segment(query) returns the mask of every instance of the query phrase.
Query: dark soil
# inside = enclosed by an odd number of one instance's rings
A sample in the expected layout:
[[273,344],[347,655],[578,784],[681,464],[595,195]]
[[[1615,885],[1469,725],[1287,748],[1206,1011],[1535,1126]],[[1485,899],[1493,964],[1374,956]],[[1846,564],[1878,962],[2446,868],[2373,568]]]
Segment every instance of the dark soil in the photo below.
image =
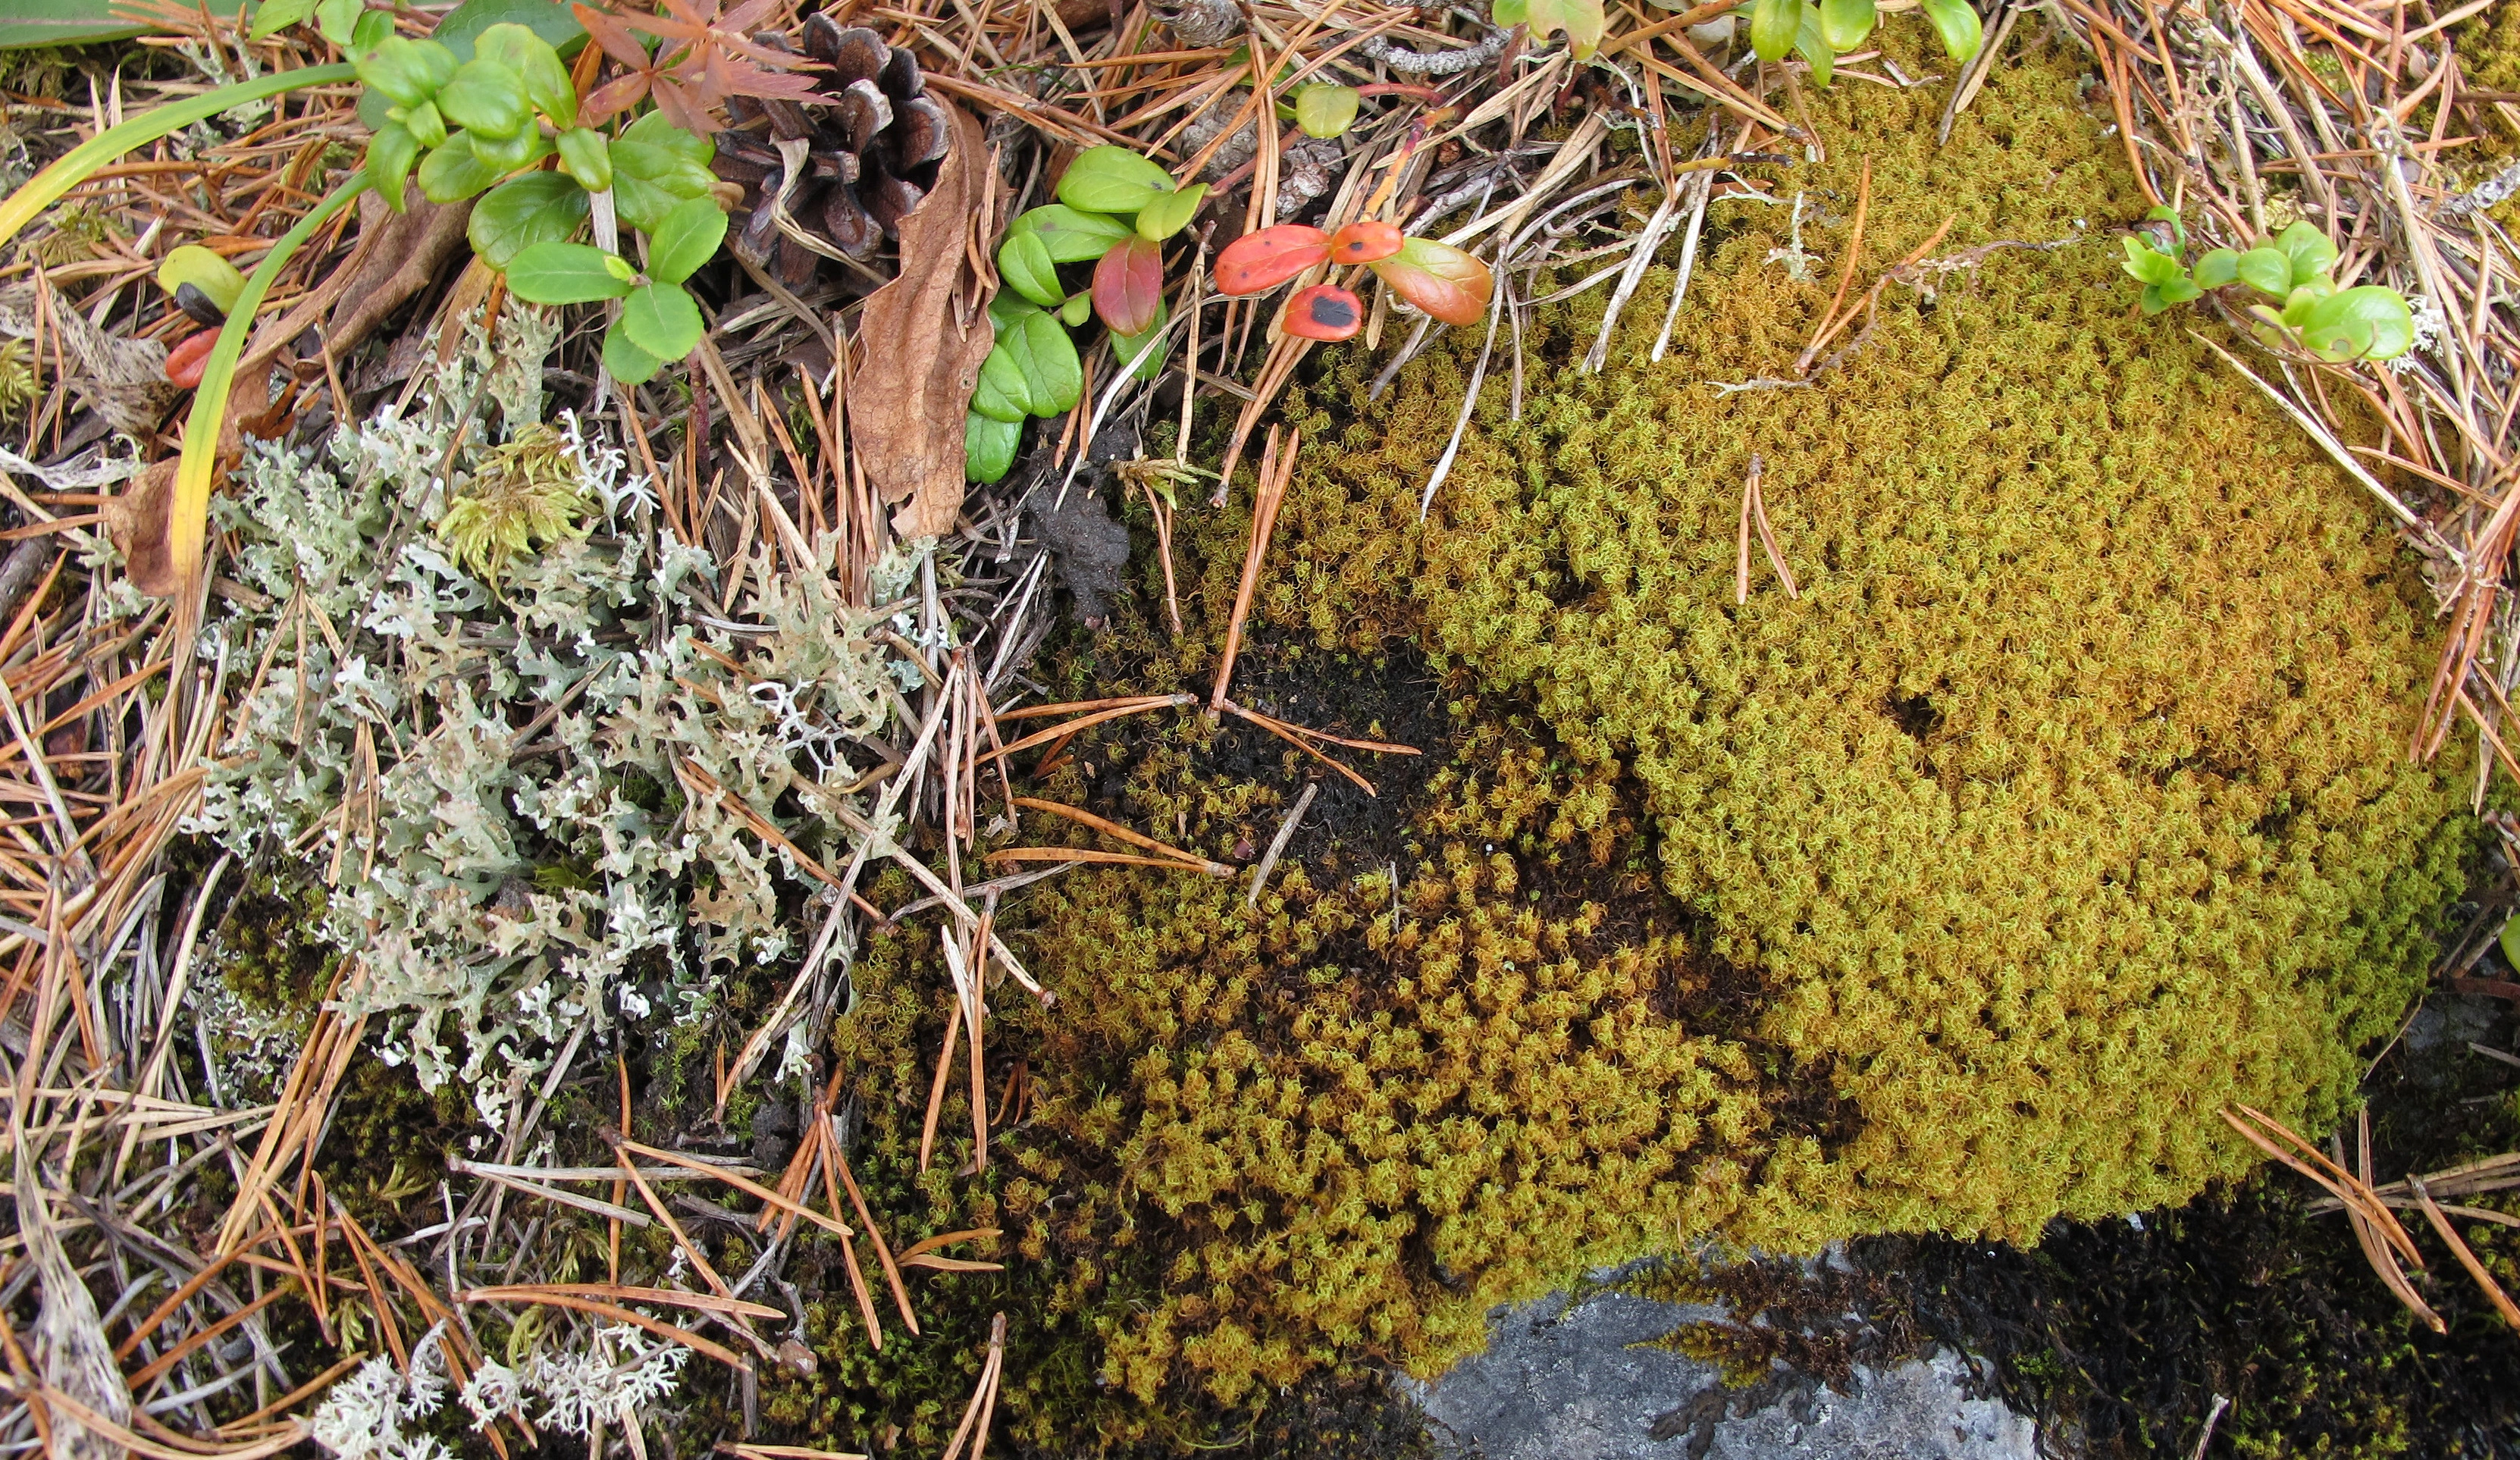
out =
[[[1994,1359],[2003,1397],[2037,1419],[2058,1452],[2109,1457],[2192,1453],[2217,1394],[2230,1400],[2205,1455],[2315,1454],[2520,1457],[2520,1342],[2429,1231],[2414,1226],[2431,1269],[2413,1280],[2450,1328],[2439,1337],[2411,1318],[2383,1289],[2339,1215],[2311,1215],[2308,1182],[2281,1171],[2264,1171],[2244,1187],[2214,1191],[2179,1210],[2091,1223],[2056,1222],[2031,1251],[1933,1238],[1884,1238],[1854,1244],[1855,1261],[1889,1283],[1904,1313],[1936,1338]],[[2366,1082],[2379,1180],[2520,1148],[2520,1069],[2471,1052],[2468,1041],[2509,1049],[2516,1025],[2507,1008],[2487,1000],[2438,993]],[[2461,1221],[2460,1230],[2510,1287],[2520,1230]]]

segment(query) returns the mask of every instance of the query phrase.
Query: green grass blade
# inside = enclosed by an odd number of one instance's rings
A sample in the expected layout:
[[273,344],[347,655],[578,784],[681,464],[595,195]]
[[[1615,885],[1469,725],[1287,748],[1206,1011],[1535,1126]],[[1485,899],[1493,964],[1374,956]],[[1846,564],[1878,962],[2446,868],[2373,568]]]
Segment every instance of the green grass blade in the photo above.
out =
[[0,16],[0,50],[41,46],[71,45],[127,38],[147,33],[153,27],[113,13],[112,0],[10,0],[7,16]]
[[244,103],[298,89],[354,80],[354,68],[345,63],[278,72],[158,107],[109,130],[69,152],[0,203],[0,245],[7,242],[66,193],[128,152]]
[[207,505],[215,471],[219,438],[237,367],[257,310],[284,266],[322,226],[369,186],[363,169],[350,175],[277,242],[248,278],[206,361],[185,429],[168,524],[171,564],[181,585],[179,601],[186,601],[201,570]]

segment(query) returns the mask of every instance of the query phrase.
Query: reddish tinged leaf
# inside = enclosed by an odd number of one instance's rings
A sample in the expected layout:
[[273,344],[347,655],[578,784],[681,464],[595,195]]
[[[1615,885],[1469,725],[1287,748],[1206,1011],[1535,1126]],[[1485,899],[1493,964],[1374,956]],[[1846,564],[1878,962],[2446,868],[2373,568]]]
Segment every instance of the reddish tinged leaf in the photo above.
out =
[[[770,0],[749,0],[728,12],[715,0],[702,5],[662,0],[668,15],[611,14],[579,2],[571,10],[606,53],[628,72],[607,83],[587,99],[595,120],[619,112],[647,95],[677,127],[705,136],[715,129],[713,114],[732,96],[811,101],[819,95],[811,79],[783,72],[809,64],[808,58],[764,46],[749,38],[744,29],[770,13]],[[632,32],[657,36],[662,44],[652,57]]]
[[595,125],[635,105],[647,95],[652,77],[647,72],[635,72],[614,78],[588,95],[580,104],[580,121],[587,126]]
[[1396,253],[1370,266],[1403,300],[1447,325],[1464,326],[1476,323],[1488,310],[1493,288],[1493,278],[1486,264],[1463,250],[1423,238],[1408,238]]
[[1290,297],[1282,315],[1281,326],[1286,333],[1310,339],[1329,341],[1345,340],[1360,332],[1364,317],[1362,302],[1351,291],[1323,284],[1302,289]]
[[1229,295],[1251,294],[1276,287],[1311,267],[1328,260],[1330,237],[1320,229],[1302,225],[1280,225],[1244,235],[1223,249],[1216,260],[1215,279],[1220,291]]
[[1405,240],[1399,229],[1389,222],[1360,221],[1348,224],[1331,236],[1329,244],[1332,261],[1341,265],[1370,264],[1398,253]]
[[691,90],[659,74],[652,83],[651,96],[667,120],[682,130],[706,137],[716,129],[701,99]]
[[201,383],[209,353],[221,332],[214,328],[196,332],[175,346],[165,357],[163,368],[167,380],[181,389],[193,389]]
[[1108,329],[1121,335],[1140,335],[1150,330],[1160,315],[1164,288],[1161,244],[1134,236],[1108,249],[1096,265],[1092,289],[1095,312]]
[[607,13],[582,3],[570,6],[573,16],[608,56],[624,66],[645,70],[652,60],[645,48],[622,22]]

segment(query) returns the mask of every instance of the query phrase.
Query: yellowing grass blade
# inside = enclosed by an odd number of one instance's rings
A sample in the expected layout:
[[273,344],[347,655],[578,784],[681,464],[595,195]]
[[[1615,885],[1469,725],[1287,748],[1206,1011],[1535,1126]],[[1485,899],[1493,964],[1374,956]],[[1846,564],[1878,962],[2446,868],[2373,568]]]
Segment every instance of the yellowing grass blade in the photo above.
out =
[[0,203],[0,243],[4,243],[58,199],[122,155],[242,104],[298,89],[353,80],[354,68],[346,63],[282,71],[161,106],[106,131],[64,155]]
[[179,602],[189,602],[201,568],[207,503],[215,467],[220,433],[237,367],[255,314],[282,268],[317,230],[369,186],[363,169],[351,174],[277,242],[248,279],[207,358],[186,424],[168,523],[171,564],[179,580]]

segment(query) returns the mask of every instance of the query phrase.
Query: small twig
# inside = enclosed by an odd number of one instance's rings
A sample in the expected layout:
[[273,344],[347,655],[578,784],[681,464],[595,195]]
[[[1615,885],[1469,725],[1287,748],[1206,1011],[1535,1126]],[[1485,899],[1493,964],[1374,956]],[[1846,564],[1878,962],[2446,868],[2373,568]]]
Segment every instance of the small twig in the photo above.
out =
[[1083,809],[1033,797],[1018,796],[1012,799],[1016,806],[1045,812],[1078,823],[1161,857],[1173,859],[1187,865],[1217,875],[1232,875],[1233,868],[1173,847],[1159,840],[1115,823]]
[[1358,773],[1319,749],[1295,733],[1292,728],[1262,714],[1247,709],[1228,700],[1223,707],[1229,712],[1251,723],[1335,770],[1371,797],[1376,795],[1373,785]]
[[1811,343],[1796,361],[1796,375],[1807,375],[1823,342],[1832,334],[1839,312],[1844,303],[1860,261],[1868,211],[1870,188],[1870,158],[1863,159],[1859,181],[1859,194],[1850,238],[1836,289]]
[[1319,781],[1308,781],[1294,806],[1282,822],[1256,868],[1244,901],[1245,908],[1253,908],[1275,866],[1287,846],[1319,789]]
[[[2211,1406],[2198,1440],[2190,1453],[2190,1460],[2202,1460],[2210,1444],[2221,1417],[2228,1407],[2229,1399],[2217,1393],[2213,1397]],[[1947,113],[1944,129],[1948,132],[1949,118]],[[2006,24],[2011,17],[2007,13]]]
[[1284,491],[1302,443],[1301,431],[1287,431],[1282,452],[1280,427],[1272,426],[1266,440],[1255,492],[1252,525],[1244,565],[1228,628],[1225,645],[1208,704],[1211,719],[1223,712],[1245,622]]
[[[986,1443],[1002,1368],[1007,1325],[1006,1314],[1002,1311],[993,1316],[990,1337],[981,1375],[960,1424],[943,1454],[942,1460],[957,1460],[968,1438],[971,1439],[970,1460],[976,1460]],[[972,1432],[976,1423],[976,1437]]]

